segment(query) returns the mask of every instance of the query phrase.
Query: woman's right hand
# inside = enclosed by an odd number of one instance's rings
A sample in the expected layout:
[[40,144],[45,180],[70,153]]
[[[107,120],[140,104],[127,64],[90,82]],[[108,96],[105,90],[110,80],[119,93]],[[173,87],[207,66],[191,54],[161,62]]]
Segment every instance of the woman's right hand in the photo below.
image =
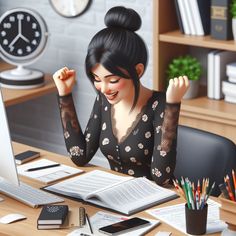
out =
[[66,67],[63,68],[57,71],[53,74],[53,78],[57,88],[58,92],[60,96],[64,96],[71,93],[74,85],[75,83],[75,70],[71,70]]

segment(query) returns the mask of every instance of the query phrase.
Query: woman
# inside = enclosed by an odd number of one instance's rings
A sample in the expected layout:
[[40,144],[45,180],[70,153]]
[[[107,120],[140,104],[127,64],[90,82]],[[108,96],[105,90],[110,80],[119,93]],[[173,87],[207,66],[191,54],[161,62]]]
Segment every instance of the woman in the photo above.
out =
[[141,18],[134,10],[123,7],[114,7],[109,10],[105,17],[105,23],[107,27],[98,32],[92,39],[89,45],[86,60],[86,72],[98,92],[84,135],[78,121],[71,93],[75,82],[75,71],[65,67],[56,72],[53,77],[58,90],[60,111],[66,146],[72,161],[77,165],[82,166],[89,162],[99,147],[109,162],[111,169],[117,171],[134,176],[145,176],[159,184],[165,184],[173,175],[176,159],[176,138],[181,99],[189,86],[188,78],[184,76],[170,80],[167,92],[152,91],[141,84],[140,79],[144,72],[147,64],[147,51],[143,40],[134,32],[141,27]]

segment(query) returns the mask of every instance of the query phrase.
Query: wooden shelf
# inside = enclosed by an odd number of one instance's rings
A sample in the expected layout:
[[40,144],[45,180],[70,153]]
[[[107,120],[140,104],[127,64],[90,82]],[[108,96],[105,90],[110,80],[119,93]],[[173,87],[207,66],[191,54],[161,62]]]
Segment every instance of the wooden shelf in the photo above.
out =
[[[174,1],[172,0],[153,0],[153,28],[154,32],[153,39],[153,52],[154,72],[153,81],[154,89],[161,90],[165,90],[166,70],[168,65],[172,59],[181,55],[191,53],[191,48],[196,47],[209,49],[216,49],[232,51],[236,51],[236,41],[232,40],[228,41],[212,39],[210,35],[204,36],[193,36],[182,34],[179,30]],[[180,116],[180,124],[189,126],[201,129],[227,137],[236,143],[236,104],[227,103],[223,100],[215,100],[209,99],[206,95],[206,88],[204,88],[196,99],[186,100],[182,100]]]
[[[30,89],[14,89],[2,88],[3,97],[5,105],[8,106],[13,105],[30,100],[44,95],[49,94],[56,91],[56,88],[51,75],[47,74],[45,74],[45,84],[41,87]],[[4,70],[10,69],[15,67],[4,62],[0,61],[0,72]]]
[[224,124],[232,125],[236,126],[236,108],[235,104],[227,103],[223,101],[225,100],[215,100],[209,99],[206,97],[197,97],[199,98],[188,100],[182,100],[181,109],[181,114],[186,116],[186,112],[192,117],[216,122]]
[[174,30],[176,31],[172,31],[162,34],[159,35],[159,39],[161,42],[165,42],[179,44],[192,46],[205,47],[203,48],[219,49],[232,51],[236,51],[236,41],[232,40],[227,41],[219,40],[212,39],[211,36],[192,36],[183,34],[178,30]]

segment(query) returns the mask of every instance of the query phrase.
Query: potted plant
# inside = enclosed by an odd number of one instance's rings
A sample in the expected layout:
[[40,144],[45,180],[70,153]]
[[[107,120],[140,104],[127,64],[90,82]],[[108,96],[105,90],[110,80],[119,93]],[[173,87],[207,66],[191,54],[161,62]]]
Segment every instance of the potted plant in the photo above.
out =
[[199,80],[202,73],[202,67],[198,60],[194,57],[190,55],[184,55],[186,56],[181,56],[172,60],[168,66],[167,73],[168,77],[168,81],[173,78],[185,75],[188,76],[189,82],[190,82],[190,86],[188,90],[184,96],[183,99],[188,99],[192,98],[197,97],[199,88]]
[[234,40],[236,40],[236,0],[232,0],[232,2],[230,6],[230,11],[232,18],[232,29]]

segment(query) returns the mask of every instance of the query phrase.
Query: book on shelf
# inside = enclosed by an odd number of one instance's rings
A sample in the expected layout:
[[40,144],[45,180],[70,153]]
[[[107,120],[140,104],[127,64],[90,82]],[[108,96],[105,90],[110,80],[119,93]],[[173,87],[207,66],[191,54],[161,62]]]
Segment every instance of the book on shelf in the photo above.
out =
[[186,17],[189,25],[190,30],[190,34],[192,35],[196,35],[196,31],[194,21],[196,19],[193,19],[193,16],[192,16],[190,8],[192,6],[190,6],[191,4],[189,0],[181,0],[185,3],[183,3],[184,5]]
[[221,99],[223,98],[222,87],[222,81],[226,80],[227,76],[226,75],[226,65],[236,60],[236,54],[235,52],[227,51],[220,51],[214,55],[214,75],[215,79],[214,84],[214,98],[217,99]]
[[196,35],[200,36],[209,34],[210,32],[210,0],[190,0],[192,1],[187,1],[189,2],[192,14],[193,21],[196,29]]
[[175,0],[175,6],[179,25],[181,32],[183,32],[186,34],[196,35],[200,36],[205,35],[210,33],[210,0]]
[[225,100],[229,102],[232,101],[230,102],[235,102],[236,98],[236,83],[232,83],[228,81],[223,81],[222,84],[222,91],[225,97]]
[[226,69],[226,75],[228,76],[228,80],[231,82],[236,82],[236,62],[231,63],[227,64]]
[[227,102],[236,104],[236,96],[225,95],[224,100]]
[[43,188],[43,189],[76,199],[81,200],[106,208],[129,215],[150,207],[173,199],[178,197],[175,192],[166,188],[159,186],[153,182],[143,177],[136,178],[118,175],[99,170],[95,170],[63,181]]
[[35,168],[43,166],[53,165],[59,163],[46,159],[41,159],[36,161],[35,161],[19,166],[17,166],[17,170],[20,175],[28,177],[40,182],[47,184],[51,183],[55,181],[70,177],[84,172],[84,171],[78,168],[72,167],[67,165],[61,164],[58,166],[51,168],[47,168],[35,171],[26,171],[29,169]]
[[68,214],[68,205],[44,205],[37,220],[37,224],[40,225],[62,225],[64,222]]
[[232,83],[236,83],[236,75],[233,77],[228,77],[228,81]]
[[185,7],[184,0],[177,0],[177,3],[179,7],[180,14],[182,21],[184,32],[185,34],[189,35],[191,34],[189,22],[188,23],[187,16],[186,11],[187,11]]
[[215,75],[214,66],[214,58],[216,53],[220,52],[220,50],[214,50],[210,52],[209,51],[207,58],[207,94],[208,98],[214,99],[214,84],[215,78],[214,73]]
[[232,18],[230,14],[230,8],[231,0],[212,0],[211,3],[211,37],[215,39],[224,40],[229,40],[233,39],[232,28]]
[[182,21],[179,7],[178,2],[178,0],[174,0],[176,12],[178,24],[179,26],[179,28],[182,34],[186,33],[184,31],[184,30]]

